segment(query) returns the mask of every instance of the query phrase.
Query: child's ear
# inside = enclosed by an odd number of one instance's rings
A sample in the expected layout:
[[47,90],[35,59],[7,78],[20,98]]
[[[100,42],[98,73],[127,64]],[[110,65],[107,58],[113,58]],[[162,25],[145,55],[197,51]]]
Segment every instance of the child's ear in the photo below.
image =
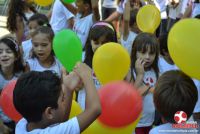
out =
[[44,116],[46,119],[50,119],[50,120],[54,118],[54,111],[56,110],[50,107],[47,107],[44,112]]

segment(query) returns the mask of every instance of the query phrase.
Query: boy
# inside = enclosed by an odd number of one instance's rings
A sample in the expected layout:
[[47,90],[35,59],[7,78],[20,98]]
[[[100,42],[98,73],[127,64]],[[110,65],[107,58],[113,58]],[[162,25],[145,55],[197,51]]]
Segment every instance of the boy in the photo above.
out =
[[[30,72],[23,75],[18,79],[14,92],[14,104],[18,112],[26,119],[21,119],[18,123],[16,127],[16,134],[52,134],[58,133],[59,134],[76,134],[80,133],[84,130],[100,115],[101,111],[100,101],[93,82],[91,70],[88,66],[82,63],[78,63],[75,68],[73,72],[68,75],[68,76],[63,74],[63,85],[58,77],[52,73],[48,71],[42,72]],[[86,107],[85,111],[73,118],[67,121],[69,114],[71,105],[72,97],[72,93],[75,88],[80,85],[82,80],[86,90]]]
[[157,84],[155,88],[154,95],[154,103],[157,110],[161,115],[164,124],[154,128],[150,131],[150,134],[158,134],[160,133],[165,134],[169,134],[176,131],[176,134],[180,133],[184,133],[180,130],[185,130],[192,133],[196,133],[197,130],[193,128],[176,128],[172,127],[175,122],[174,116],[178,111],[182,111],[186,113],[187,115],[187,119],[192,115],[194,108],[198,98],[197,88],[191,78],[186,75],[182,72],[177,70],[178,71],[173,70],[175,71],[169,71],[165,73],[158,79]]

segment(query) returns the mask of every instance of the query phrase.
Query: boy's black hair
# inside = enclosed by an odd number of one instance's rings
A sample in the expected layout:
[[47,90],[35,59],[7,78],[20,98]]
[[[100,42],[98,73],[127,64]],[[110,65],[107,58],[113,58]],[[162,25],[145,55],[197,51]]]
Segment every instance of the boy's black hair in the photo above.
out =
[[50,71],[46,71],[42,72],[31,71],[22,75],[17,81],[14,91],[13,96],[14,105],[18,112],[29,122],[37,122],[41,121],[43,112],[44,112],[47,107],[51,107],[57,109],[58,107],[58,99],[60,95],[61,89],[61,81],[55,74]]
[[155,88],[154,95],[154,103],[157,111],[162,115],[165,120],[171,123],[175,123],[174,118],[175,113],[178,111],[184,111],[187,115],[188,119],[192,114],[198,98],[198,94],[197,89],[192,79],[182,72],[177,70],[172,70],[174,71],[169,71],[164,73],[158,80]]
[[91,9],[92,9],[92,5],[91,0],[83,0],[84,5],[85,4],[88,4],[90,8]]

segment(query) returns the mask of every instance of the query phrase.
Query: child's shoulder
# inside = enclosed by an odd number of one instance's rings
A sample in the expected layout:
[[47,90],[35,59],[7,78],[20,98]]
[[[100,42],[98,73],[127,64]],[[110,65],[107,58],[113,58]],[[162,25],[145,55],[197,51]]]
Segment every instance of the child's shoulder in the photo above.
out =
[[49,126],[43,129],[37,128],[39,129],[35,129],[31,131],[27,131],[27,124],[28,124],[27,120],[23,118],[24,119],[22,119],[17,123],[16,128],[15,130],[16,134],[23,134],[21,133],[26,134],[52,134],[59,133],[72,134],[76,134],[80,133],[80,129],[78,121],[79,120],[75,117],[65,122],[56,124],[54,125]]

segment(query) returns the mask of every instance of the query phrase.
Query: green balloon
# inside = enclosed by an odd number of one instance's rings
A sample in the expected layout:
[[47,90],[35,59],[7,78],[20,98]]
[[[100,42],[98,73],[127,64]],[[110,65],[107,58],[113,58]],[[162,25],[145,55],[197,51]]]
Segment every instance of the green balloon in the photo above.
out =
[[75,0],[61,0],[65,3],[71,3],[75,2]]
[[59,32],[58,32],[55,36],[53,40],[53,49],[55,54],[58,59],[62,64],[68,72],[71,72],[73,69],[76,63],[79,61],[81,62],[82,60],[82,47],[81,42],[79,38],[73,31],[69,30],[63,30]]

